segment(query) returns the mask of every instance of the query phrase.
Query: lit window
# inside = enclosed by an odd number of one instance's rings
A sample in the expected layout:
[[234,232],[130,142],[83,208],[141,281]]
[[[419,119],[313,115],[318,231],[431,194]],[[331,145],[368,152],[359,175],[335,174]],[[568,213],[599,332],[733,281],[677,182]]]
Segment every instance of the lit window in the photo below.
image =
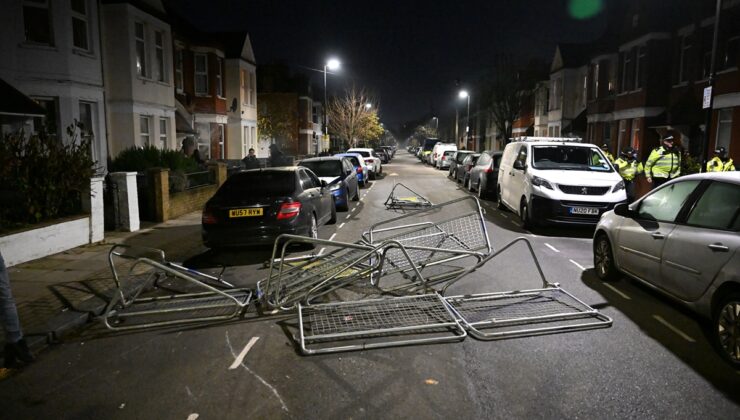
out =
[[195,68],[195,93],[198,95],[208,95],[208,79],[207,58],[207,54],[194,54]]
[[147,77],[148,75],[146,57],[146,45],[145,28],[144,24],[140,22],[135,22],[135,38],[136,60],[136,70],[138,75],[143,77]]
[[50,17],[49,2],[44,0],[27,0],[23,2],[23,13],[25,37],[26,41],[31,43],[49,45],[53,45],[53,34]]
[[88,32],[89,34],[88,25],[89,25],[88,18],[88,11],[86,6],[86,0],[72,0],[71,5],[72,24],[73,36],[73,43],[74,47],[87,51],[90,51]]

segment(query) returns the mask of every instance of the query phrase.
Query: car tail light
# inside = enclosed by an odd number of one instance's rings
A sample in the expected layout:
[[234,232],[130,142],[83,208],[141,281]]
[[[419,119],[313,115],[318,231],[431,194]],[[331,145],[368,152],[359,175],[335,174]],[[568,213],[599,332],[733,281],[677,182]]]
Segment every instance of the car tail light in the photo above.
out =
[[301,207],[301,202],[292,202],[290,203],[283,203],[280,208],[277,214],[277,220],[281,220],[290,219],[297,216],[299,214]]
[[488,166],[490,167],[488,167],[482,172],[488,173],[492,173],[493,171],[492,167]]
[[216,209],[207,207],[203,210],[202,217],[202,224],[214,224],[218,223],[218,219],[215,214],[215,210]]
[[370,163],[374,163],[374,159],[370,158],[365,160]]
[[446,160],[446,156],[442,156],[441,160],[445,161]]

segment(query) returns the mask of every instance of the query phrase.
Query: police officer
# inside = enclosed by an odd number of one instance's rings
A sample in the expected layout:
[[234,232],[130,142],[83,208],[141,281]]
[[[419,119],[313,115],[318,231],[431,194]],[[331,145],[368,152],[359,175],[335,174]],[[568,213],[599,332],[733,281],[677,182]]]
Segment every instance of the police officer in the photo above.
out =
[[612,163],[616,162],[614,157],[609,151],[608,145],[607,144],[603,144],[601,147],[601,149],[607,159]]
[[646,176],[648,182],[653,184],[653,189],[658,187],[666,182],[679,176],[681,169],[681,156],[678,150],[674,146],[674,137],[670,135],[663,138],[662,145],[654,149],[650,154],[645,164],[644,168]]
[[618,170],[624,181],[628,200],[630,202],[634,201],[635,196],[634,191],[634,181],[636,177],[644,172],[643,164],[637,160],[637,151],[631,147],[627,147],[622,150],[619,158],[614,163]]
[[714,151],[715,155],[711,160],[707,162],[706,169],[707,172],[716,172],[735,171],[735,167],[731,158],[728,158],[727,153],[725,147],[720,147]]

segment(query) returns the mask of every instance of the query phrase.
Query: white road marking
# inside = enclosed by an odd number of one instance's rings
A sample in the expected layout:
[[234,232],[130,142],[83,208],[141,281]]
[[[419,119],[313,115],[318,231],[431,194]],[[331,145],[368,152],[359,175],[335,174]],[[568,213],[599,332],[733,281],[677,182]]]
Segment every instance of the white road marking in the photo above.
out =
[[346,220],[352,219],[351,218],[351,214],[347,214],[349,215],[346,215]]
[[252,337],[238,356],[229,368],[229,370],[233,370],[239,367],[242,363],[245,357],[254,345],[259,339],[259,337]]
[[331,241],[335,238],[336,234],[337,233],[335,233],[331,235],[329,239],[329,241]]
[[322,255],[325,250],[325,248],[321,248],[318,254],[319,256]]
[[187,420],[196,420],[199,416],[199,414],[197,413],[191,413],[187,418]]
[[579,268],[583,271],[584,271],[587,269],[575,261],[571,259],[569,261],[573,264]]
[[338,226],[338,229],[340,229],[346,224],[344,222],[342,223]]
[[[243,363],[241,365],[246,371],[252,375],[257,379],[265,386],[269,388],[273,394],[279,401],[283,410],[287,412],[289,411],[285,403],[276,389],[266,381],[260,376],[254,372],[248,367]],[[228,331],[226,331],[226,342],[232,354],[232,356],[237,357],[230,342]]]
[[653,315],[653,318],[668,328],[688,342],[695,343],[696,341],[691,337],[676,327],[671,324],[667,321],[658,315]]
[[545,243],[545,247],[546,246],[552,250],[557,253],[561,252],[553,246],[548,243]]
[[507,219],[510,217],[506,215],[502,213],[501,212],[501,217],[505,218],[503,219]]
[[615,287],[608,283],[603,283],[605,286],[611,290],[625,299],[630,300],[632,299],[628,296],[628,295],[623,292],[619,290]]

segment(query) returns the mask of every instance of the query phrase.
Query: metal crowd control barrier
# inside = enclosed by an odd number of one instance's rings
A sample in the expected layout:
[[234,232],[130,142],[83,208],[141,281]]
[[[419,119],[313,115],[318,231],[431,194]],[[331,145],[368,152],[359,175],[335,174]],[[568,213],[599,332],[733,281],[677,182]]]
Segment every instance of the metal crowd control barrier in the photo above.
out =
[[396,241],[403,246],[403,250],[399,247],[387,248],[383,254],[384,262],[380,276],[384,276],[397,271],[405,276],[413,276],[417,271],[425,276],[424,286],[432,286],[456,278],[468,268],[476,266],[479,262],[493,251],[488,235],[482,208],[477,198],[470,195],[399,216],[373,225],[362,236],[365,243],[376,246],[388,241]]
[[[219,278],[166,261],[164,252],[159,249],[121,245],[116,245],[109,251],[109,264],[117,289],[115,294],[101,315],[101,319],[106,327],[112,330],[127,330],[208,321],[226,320],[241,315],[251,303],[252,291],[245,289],[237,289],[219,290],[205,281],[229,284]],[[126,276],[122,280],[117,265],[127,260],[131,265]],[[127,282],[133,283],[137,278],[141,282],[126,293]]]
[[[397,183],[393,187],[389,195],[384,204],[388,210],[409,209],[416,209],[431,206],[432,204],[428,199],[405,185],[401,183]],[[396,190],[400,186],[403,195],[399,195]]]
[[484,259],[477,266],[467,270],[453,281],[447,283],[442,293],[456,281],[487,263],[520,242],[525,244],[534,262],[542,283],[541,288],[537,289],[445,297],[444,300],[473,337],[484,340],[490,340],[610,327],[612,323],[612,319],[602,314],[560,287],[558,283],[548,283],[529,240],[523,237],[519,237]]

